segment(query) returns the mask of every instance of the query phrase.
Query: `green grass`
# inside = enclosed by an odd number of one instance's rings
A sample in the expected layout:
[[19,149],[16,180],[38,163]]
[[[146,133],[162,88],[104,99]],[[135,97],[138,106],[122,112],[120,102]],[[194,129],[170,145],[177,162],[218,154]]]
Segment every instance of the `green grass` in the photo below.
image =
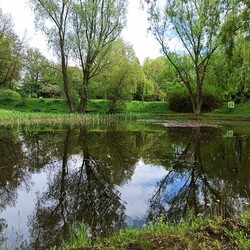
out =
[[[88,115],[70,114],[66,101],[62,99],[48,99],[28,98],[26,99],[22,99],[18,102],[0,102],[0,123],[6,122],[5,123],[14,121],[18,123],[34,120],[37,122],[52,122],[50,121],[58,122],[74,120],[78,122],[97,120],[97,121],[111,119],[107,114],[108,108],[108,102],[105,100],[90,100],[88,103],[87,108],[90,112]],[[130,119],[156,119],[167,120],[171,119],[180,120],[190,120],[194,119],[205,120],[227,120],[250,121],[250,103],[241,104],[237,104],[234,109],[228,109],[226,104],[221,108],[209,113],[204,113],[198,119],[191,113],[177,113],[169,111],[167,102],[152,102],[130,101],[126,101],[124,107],[119,113],[112,117],[116,119],[126,120]]]
[[16,102],[9,102],[1,101],[0,104],[0,108],[2,109],[14,111],[25,112],[29,112],[38,113],[42,112],[47,113],[64,113],[68,112],[67,104],[64,100],[56,99],[45,99],[29,98],[27,99],[21,99],[20,101]]
[[132,101],[130,102],[126,102],[126,107],[125,112],[142,113],[155,114],[153,115],[164,114],[171,114],[174,112],[170,111],[169,112],[168,106],[166,102],[146,102],[136,101]]
[[[0,102],[0,109],[13,110],[22,112],[49,113],[69,113],[69,109],[68,109],[66,101],[61,99],[53,99],[45,98],[41,99],[33,98],[29,98],[27,99],[23,99],[17,103],[8,102],[10,103]],[[125,106],[124,110],[120,110],[120,113],[127,113],[131,112],[138,113],[146,113],[163,114],[169,112],[166,102],[145,102],[133,101],[125,102]],[[108,112],[108,102],[105,100],[90,100],[88,103],[87,108],[90,112],[95,113],[103,114]]]
[[166,112],[166,103],[160,102],[152,102],[148,103],[142,102],[126,102],[126,106],[129,108],[126,108],[119,113],[113,116],[107,115],[108,107],[108,102],[105,100],[91,100],[88,102],[87,109],[91,112],[85,115],[75,114],[70,114],[65,100],[59,99],[48,99],[26,98],[28,99],[23,99],[17,103],[11,102],[0,102],[0,123],[28,123],[32,122],[38,123],[65,122],[63,123],[80,122],[95,122],[110,121],[110,119],[123,120],[131,120],[137,118],[146,118],[150,117],[154,114]]
[[229,109],[225,103],[222,107],[211,112],[203,113],[198,118],[193,115],[195,114],[187,113],[172,113],[164,114],[160,116],[158,116],[158,118],[165,119],[179,119],[181,120],[186,119],[184,120],[190,119],[190,120],[194,119],[202,121],[203,120],[207,121],[208,120],[213,120],[222,121],[220,120],[229,121],[250,121],[250,103],[245,103],[241,104],[236,104],[234,109]]
[[229,116],[241,117],[245,117],[249,118],[250,116],[250,103],[245,103],[241,104],[237,104],[236,103],[235,108],[231,109],[228,108],[226,103],[223,107],[219,109],[215,110],[210,114],[215,115],[221,115],[231,117]]
[[212,113],[219,113],[217,114],[224,113],[230,114],[237,113],[244,114],[250,116],[250,103],[243,103],[241,104],[235,104],[235,108],[231,109],[228,108],[227,104],[224,104],[222,108],[218,109],[213,111]]
[[87,237],[87,230],[85,226],[78,227],[78,230],[75,236],[71,236],[68,242],[64,243],[62,247],[56,249],[67,250],[71,249],[94,250],[99,250],[103,249],[107,250],[128,249],[133,250],[140,249],[144,250],[157,249],[220,249],[250,249],[250,214],[243,214],[242,217],[222,220],[219,216],[213,219],[205,218],[196,218],[192,216],[184,222],[177,224],[166,223],[161,221],[156,225],[151,224],[141,229],[130,229],[128,228],[116,235],[103,239],[92,241]]
[[106,114],[108,111],[108,102],[105,100],[101,100],[95,99],[97,100],[89,100],[88,103],[87,108],[90,112],[102,114]]

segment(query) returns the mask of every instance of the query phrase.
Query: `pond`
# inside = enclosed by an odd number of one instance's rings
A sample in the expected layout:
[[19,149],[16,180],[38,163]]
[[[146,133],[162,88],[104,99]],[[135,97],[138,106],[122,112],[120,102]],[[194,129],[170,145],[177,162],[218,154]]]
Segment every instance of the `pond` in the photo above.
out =
[[62,243],[62,238],[67,239],[70,227],[84,221],[92,237],[98,236],[102,237],[115,233],[127,226],[140,227],[160,217],[168,221],[177,221],[192,213],[208,216],[217,215],[225,217],[249,210],[250,198],[250,125],[226,125],[202,127],[166,127],[162,124],[131,123],[91,126],[78,125],[52,127],[42,126],[12,127],[0,126],[0,249],[5,248],[14,249],[16,245],[20,249],[44,249]]

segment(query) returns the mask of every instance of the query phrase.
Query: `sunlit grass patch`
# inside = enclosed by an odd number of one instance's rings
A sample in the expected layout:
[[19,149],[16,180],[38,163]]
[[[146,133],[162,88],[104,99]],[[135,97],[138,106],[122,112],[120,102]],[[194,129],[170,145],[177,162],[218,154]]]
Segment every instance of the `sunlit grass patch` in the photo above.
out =
[[228,107],[227,103],[225,103],[222,108],[214,110],[211,114],[220,114],[230,116],[237,116],[250,117],[250,103],[235,104],[234,108],[228,108]]
[[131,102],[126,102],[126,112],[142,113],[159,114],[174,113],[171,111],[169,111],[168,107],[167,102],[151,102],[133,101],[129,101]]
[[27,99],[21,99],[19,103],[15,104],[11,103],[0,103],[0,123],[13,122],[17,123],[32,122],[48,122],[69,122],[71,119],[71,122],[96,122],[109,121],[114,119],[119,120],[126,120],[144,119],[148,121],[156,120],[196,120],[203,121],[214,120],[221,121],[219,120],[240,121],[250,121],[250,103],[236,104],[233,110],[229,110],[226,103],[222,108],[209,113],[206,113],[196,118],[193,113],[178,113],[169,111],[167,102],[153,102],[131,101],[125,102],[125,108],[114,115],[108,115],[108,100],[89,100],[87,108],[89,113],[84,115],[80,114],[70,114],[65,100],[61,99],[47,99],[29,98]]

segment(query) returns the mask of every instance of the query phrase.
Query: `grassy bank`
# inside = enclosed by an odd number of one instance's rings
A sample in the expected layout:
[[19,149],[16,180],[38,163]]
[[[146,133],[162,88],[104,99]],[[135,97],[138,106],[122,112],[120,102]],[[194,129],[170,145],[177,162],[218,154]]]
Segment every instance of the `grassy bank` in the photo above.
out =
[[[186,221],[176,225],[159,222],[157,226],[150,225],[141,230],[133,229],[127,229],[116,235],[99,241],[93,242],[87,237],[85,226],[80,227],[71,238],[69,242],[63,245],[62,250],[76,249],[80,250],[128,250],[142,250],[165,249],[188,249],[192,250],[197,249],[240,249],[245,250],[250,249],[250,214],[244,214],[238,218],[222,220],[221,218],[210,219],[198,218],[190,218]],[[55,250],[59,248],[51,248]]]
[[[0,102],[0,123],[8,123],[12,122],[19,123],[32,121],[33,122],[72,122],[72,120],[76,122],[84,122],[101,121],[111,119],[107,114],[108,110],[108,103],[104,100],[89,100],[87,108],[90,112],[88,115],[70,114],[65,100],[59,99],[36,99],[31,98],[27,99],[23,99],[17,102]],[[196,119],[193,114],[177,113],[170,111],[166,102],[147,102],[131,101],[125,103],[123,109],[116,115],[111,117],[118,119],[135,119],[142,118],[160,119],[164,120],[169,119]],[[237,104],[233,110],[228,108],[226,104],[221,108],[209,113],[205,113],[200,116],[198,120],[222,120],[220,119],[229,120],[250,121],[250,103],[246,103],[244,104]]]
[[[41,99],[33,98],[26,98],[28,99],[23,99],[17,102],[0,102],[0,109],[8,111],[8,110],[20,112],[35,113],[42,113],[61,114],[65,114],[69,113],[69,109],[65,100],[61,99],[49,99],[45,98]],[[125,102],[122,109],[119,110],[119,114],[124,112],[127,113],[131,112],[140,113],[154,113],[163,114],[169,111],[166,102],[146,102],[133,101],[129,102]],[[108,102],[105,100],[89,100],[88,103],[87,108],[90,112],[94,114],[108,114]]]
[[15,102],[0,102],[0,124],[19,124],[56,123],[63,123],[67,124],[74,123],[98,123],[109,122],[115,119],[123,121],[132,120],[140,118],[150,118],[157,114],[166,114],[168,111],[166,103],[162,102],[126,102],[123,109],[117,114],[112,116],[107,114],[108,110],[108,103],[104,100],[89,100],[87,108],[90,112],[86,115],[76,114],[70,114],[65,100],[59,99],[45,99],[30,98]]

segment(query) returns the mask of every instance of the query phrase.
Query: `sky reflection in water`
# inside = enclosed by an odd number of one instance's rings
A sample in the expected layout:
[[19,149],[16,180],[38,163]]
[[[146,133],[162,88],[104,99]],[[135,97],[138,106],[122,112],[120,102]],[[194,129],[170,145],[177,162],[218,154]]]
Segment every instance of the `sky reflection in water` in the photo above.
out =
[[140,220],[144,219],[146,213],[149,205],[149,199],[154,193],[157,182],[165,176],[167,172],[165,168],[158,166],[149,164],[145,164],[141,158],[136,164],[136,169],[135,167],[134,173],[131,179],[124,185],[118,188],[121,193],[121,199],[125,204],[126,208],[126,212],[125,212],[128,217],[128,221]]
[[[89,226],[97,236],[99,232],[104,236],[123,228],[125,223],[141,226],[144,221],[149,222],[154,216],[158,217],[164,214],[168,220],[173,220],[187,216],[191,208],[196,214],[200,213],[207,214],[208,210],[203,204],[211,203],[214,207],[209,210],[216,211],[218,205],[224,208],[223,215],[234,214],[246,209],[249,202],[250,192],[250,131],[246,126],[237,130],[231,127],[229,131],[234,130],[233,136],[229,138],[226,136],[228,128],[165,128],[159,125],[143,125],[143,129],[130,130],[125,127],[112,125],[105,130],[91,129],[84,127],[72,127],[56,130],[41,130],[37,129],[21,131],[4,127],[0,127],[0,167],[1,171],[0,182],[0,217],[7,220],[8,228],[4,235],[10,239],[10,246],[13,246],[17,233],[28,241],[28,249],[44,249],[56,244],[63,237],[67,237],[68,233],[67,228],[75,220],[82,221]],[[0,226],[0,238],[3,233]],[[220,199],[220,204],[214,205]]]

